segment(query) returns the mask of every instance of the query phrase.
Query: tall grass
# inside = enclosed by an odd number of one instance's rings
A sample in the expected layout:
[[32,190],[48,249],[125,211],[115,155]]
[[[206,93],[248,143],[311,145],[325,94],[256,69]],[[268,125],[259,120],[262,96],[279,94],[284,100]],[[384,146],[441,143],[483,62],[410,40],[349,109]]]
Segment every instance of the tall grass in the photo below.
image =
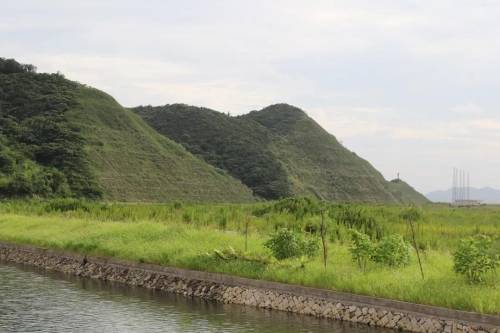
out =
[[[310,226],[319,224],[318,218],[309,217],[299,221],[284,213],[253,214],[268,204],[223,204],[215,205],[102,203],[70,200],[51,201],[10,201],[0,203],[0,240],[99,255],[110,256],[128,260],[232,274],[242,276],[337,290],[486,313],[500,314],[500,278],[492,273],[482,285],[469,285],[463,277],[453,274],[452,254],[460,238],[480,233],[488,234],[498,241],[500,237],[500,207],[485,207],[469,209],[454,209],[444,206],[428,206],[423,209],[425,218],[417,225],[417,241],[423,252],[422,260],[426,275],[425,280],[421,278],[415,254],[413,252],[410,265],[403,268],[390,268],[370,262],[362,272],[351,258],[348,249],[350,243],[347,228],[331,219],[328,227],[329,251],[327,272],[319,257],[303,266],[296,260],[285,261],[232,259],[226,260],[214,255],[215,251],[231,248],[239,252],[245,252],[245,221],[248,221],[248,250],[245,255],[252,258],[269,258],[270,254],[263,244],[275,230],[293,223],[296,229],[311,230]],[[383,228],[385,233],[398,233],[410,238],[406,224],[399,219],[402,206],[363,206],[356,206],[374,218]]]
[[[307,226],[319,225],[319,217],[307,217],[298,221],[293,216],[281,213],[255,214],[253,213],[268,204],[263,203],[251,204],[185,204],[179,203],[153,204],[108,203],[67,199],[47,201],[6,201],[0,203],[0,214],[10,213],[28,215],[87,219],[104,222],[133,222],[142,221],[190,224],[197,226],[217,226],[223,230],[242,231],[245,227],[245,220],[249,220],[250,231],[266,235],[282,227],[291,226],[298,230],[307,230]],[[416,227],[418,246],[423,249],[452,250],[457,247],[459,239],[478,234],[486,234],[493,238],[500,238],[500,206],[489,206],[473,208],[453,208],[443,205],[427,205],[423,210],[423,220],[418,222]],[[349,205],[361,210],[377,221],[385,233],[398,233],[409,239],[410,235],[409,225],[400,219],[400,214],[404,207],[385,205]],[[329,219],[328,237],[334,242],[349,242],[348,228]]]

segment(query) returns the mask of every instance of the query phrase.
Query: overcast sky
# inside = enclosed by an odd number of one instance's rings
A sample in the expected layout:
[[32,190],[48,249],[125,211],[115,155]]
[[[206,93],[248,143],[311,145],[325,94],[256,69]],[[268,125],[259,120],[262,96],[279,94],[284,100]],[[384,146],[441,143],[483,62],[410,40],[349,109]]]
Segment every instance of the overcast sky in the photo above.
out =
[[398,173],[421,192],[449,188],[454,166],[470,170],[472,185],[500,187],[500,1],[462,0],[403,1],[399,0],[329,1],[201,1],[114,1],[38,1],[2,0],[0,15],[0,57],[13,57],[22,62],[35,64],[41,72],[61,71],[69,78],[105,90],[126,106],[145,104],[159,105],[179,102],[208,107],[235,115],[262,108],[272,103],[285,102],[300,107],[352,150],[368,160],[390,180]]

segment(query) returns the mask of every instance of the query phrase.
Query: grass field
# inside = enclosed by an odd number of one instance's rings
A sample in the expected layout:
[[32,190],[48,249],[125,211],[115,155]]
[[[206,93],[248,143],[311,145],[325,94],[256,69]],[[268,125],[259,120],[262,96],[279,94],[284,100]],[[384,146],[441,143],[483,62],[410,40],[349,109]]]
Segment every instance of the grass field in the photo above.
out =
[[[496,273],[490,273],[482,284],[470,285],[464,278],[453,272],[452,254],[460,239],[480,233],[488,235],[496,240],[497,251],[500,238],[500,207],[483,207],[467,209],[453,209],[446,206],[430,205],[423,208],[424,217],[417,227],[418,246],[423,252],[422,258],[426,278],[422,279],[413,250],[410,265],[400,268],[392,268],[371,262],[363,272],[352,260],[349,252],[350,240],[347,228],[336,224],[333,220],[328,222],[329,256],[326,272],[320,255],[304,265],[298,258],[279,262],[270,258],[270,252],[262,245],[275,230],[286,226],[299,230],[318,223],[318,218],[307,218],[298,221],[288,214],[268,213],[256,218],[254,212],[267,204],[186,205],[182,204],[111,204],[74,201],[9,201],[0,203],[0,241],[34,245],[91,254],[115,257],[128,260],[232,274],[242,276],[330,289],[478,312],[500,315],[500,279]],[[385,234],[399,233],[409,240],[409,229],[399,218],[400,206],[359,206],[380,224]],[[245,252],[245,224],[248,224],[248,249],[243,258],[225,260],[215,255],[215,250],[233,249],[237,252]]]

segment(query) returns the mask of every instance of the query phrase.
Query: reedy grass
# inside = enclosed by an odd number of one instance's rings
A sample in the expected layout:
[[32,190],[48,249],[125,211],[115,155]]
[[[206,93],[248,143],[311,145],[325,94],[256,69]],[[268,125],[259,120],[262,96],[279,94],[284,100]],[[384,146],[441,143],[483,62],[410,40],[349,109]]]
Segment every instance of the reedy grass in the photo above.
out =
[[[21,244],[27,244],[88,254],[114,257],[127,260],[231,274],[241,276],[303,285],[485,313],[500,314],[500,278],[495,274],[490,274],[485,283],[477,285],[468,284],[465,279],[453,272],[452,254],[459,239],[479,232],[488,234],[498,240],[500,207],[487,207],[457,210],[442,206],[428,206],[424,208],[425,218],[418,225],[418,240],[423,249],[423,264],[427,279],[422,280],[414,253],[410,265],[402,268],[390,268],[372,263],[362,272],[352,260],[348,250],[349,242],[347,231],[331,222],[328,266],[326,273],[319,256],[302,268],[298,260],[266,263],[257,261],[231,260],[225,261],[213,255],[215,249],[233,248],[240,251],[244,250],[244,221],[249,219],[248,255],[266,257],[270,254],[263,244],[272,232],[283,226],[291,225],[298,229],[309,223],[320,222],[310,218],[299,222],[284,214],[270,214],[259,218],[252,215],[252,211],[261,204],[244,205],[230,204],[209,205],[165,204],[132,204],[81,202],[75,205],[71,204],[36,201],[9,201],[0,204],[0,240]],[[387,233],[400,233],[407,236],[407,227],[398,217],[402,208],[397,206],[362,206],[383,225]]]

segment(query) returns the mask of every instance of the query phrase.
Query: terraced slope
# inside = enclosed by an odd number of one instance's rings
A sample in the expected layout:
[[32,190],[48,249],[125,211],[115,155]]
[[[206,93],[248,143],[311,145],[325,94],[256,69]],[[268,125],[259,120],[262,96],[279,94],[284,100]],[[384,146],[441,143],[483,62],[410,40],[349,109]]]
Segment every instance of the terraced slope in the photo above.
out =
[[295,107],[284,104],[276,104],[259,111],[251,112],[243,117],[257,122],[276,135],[271,145],[274,155],[279,159],[286,169],[295,195],[312,195],[329,200],[340,201],[387,202],[400,202],[399,198],[392,193],[389,182],[385,180],[381,174],[366,161],[342,146],[333,135],[329,134],[303,111]]
[[391,192],[397,197],[404,203],[409,204],[422,204],[429,203],[427,197],[417,191],[411,186],[407,183],[400,179],[395,179],[390,182]]
[[183,145],[187,149],[213,165],[226,170],[254,190],[255,194],[268,199],[272,199],[289,196],[315,196],[329,200],[342,201],[381,202],[397,203],[410,202],[419,202],[421,195],[407,187],[404,192],[396,184],[386,181],[381,174],[366,161],[342,146],[333,135],[329,134],[304,112],[296,107],[284,104],[278,104],[238,117],[234,117],[212,110],[179,104],[157,107],[138,107],[133,110],[159,132]]
[[108,95],[95,89],[80,87],[77,96],[78,105],[69,115],[72,122],[80,126],[84,135],[88,140],[86,147],[90,162],[99,182],[104,189],[105,197],[112,200],[141,201],[156,201],[175,200],[198,201],[237,202],[253,201],[252,192],[240,182],[222,170],[218,170],[186,151],[182,146],[159,134],[132,112],[123,108]]

